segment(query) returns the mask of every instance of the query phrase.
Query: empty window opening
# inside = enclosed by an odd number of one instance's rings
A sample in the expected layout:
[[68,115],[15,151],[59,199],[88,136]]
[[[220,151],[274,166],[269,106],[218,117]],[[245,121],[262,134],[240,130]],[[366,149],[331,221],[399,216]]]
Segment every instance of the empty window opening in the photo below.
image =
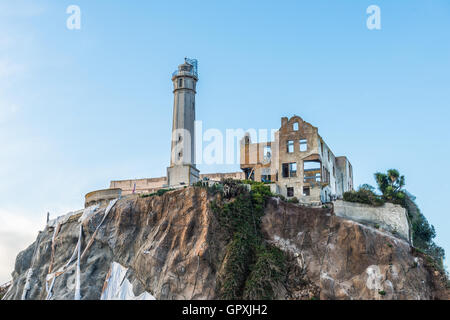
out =
[[310,187],[303,187],[303,196],[310,196]]
[[330,182],[330,173],[328,169],[324,166],[323,167],[323,182],[328,183]]
[[270,168],[263,168],[261,171],[261,182],[271,182],[271,175]]
[[290,177],[296,177],[297,175],[297,163],[290,163],[289,166],[289,171]]
[[294,131],[298,131],[299,130],[299,126],[298,122],[295,122],[293,125],[293,129]]
[[305,161],[303,162],[304,182],[307,183],[311,183],[320,182],[321,180],[321,162],[319,161],[313,160],[315,161]]
[[287,197],[293,197],[294,195],[294,188],[292,187],[288,187],[287,190]]
[[283,178],[294,177],[298,176],[297,175],[297,163],[283,163],[282,166],[282,174]]
[[263,150],[264,154],[263,155],[265,160],[270,160],[271,158],[271,146],[265,146],[264,148],[264,152]]
[[183,79],[180,78],[178,81],[178,85],[180,88],[183,87]]
[[288,142],[287,140],[287,152],[289,153],[293,153],[294,151],[294,142],[293,140],[289,140]]
[[254,168],[247,168],[243,170],[245,174],[246,180],[253,180],[254,182]]
[[307,151],[308,145],[307,146],[307,141],[306,139],[302,139],[299,141],[300,147],[300,151],[303,152]]
[[289,164],[287,163],[283,163],[282,166],[282,177],[285,178],[289,177]]

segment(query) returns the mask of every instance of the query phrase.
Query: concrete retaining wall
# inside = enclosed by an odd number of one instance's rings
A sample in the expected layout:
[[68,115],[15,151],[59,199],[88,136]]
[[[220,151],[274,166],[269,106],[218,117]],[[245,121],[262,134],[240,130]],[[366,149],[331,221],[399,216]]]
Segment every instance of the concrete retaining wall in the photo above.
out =
[[99,206],[107,205],[111,200],[120,198],[121,196],[122,190],[117,188],[115,189],[111,189],[99,190],[88,193],[85,197],[85,207],[88,207],[97,204],[101,205]]
[[346,202],[338,199],[337,201],[333,202],[335,215],[344,218],[367,224],[373,225],[397,235],[404,239],[409,241],[409,227],[406,209],[398,205],[387,203],[380,207],[375,207],[368,205],[350,202]]

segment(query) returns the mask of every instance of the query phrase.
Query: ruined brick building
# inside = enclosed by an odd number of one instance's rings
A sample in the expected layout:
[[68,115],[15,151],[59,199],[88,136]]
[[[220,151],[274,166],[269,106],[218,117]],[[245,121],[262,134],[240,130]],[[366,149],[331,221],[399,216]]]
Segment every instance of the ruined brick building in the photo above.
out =
[[274,141],[262,143],[252,143],[249,134],[243,138],[240,145],[240,162],[241,172],[201,174],[195,165],[195,142],[194,133],[196,87],[198,79],[197,60],[186,59],[172,75],[173,89],[174,98],[170,165],[167,169],[167,177],[112,181],[109,189],[91,192],[86,197],[86,203],[96,201],[101,198],[136,193],[151,193],[163,188],[176,188],[191,185],[200,180],[219,181],[224,178],[243,179],[266,182],[270,185],[272,192],[290,198],[296,197],[302,203],[318,204],[331,201],[342,197],[343,193],[353,189],[353,177],[352,166],[346,157],[336,157],[318,133],[318,129],[297,116],[281,119],[281,128],[276,132]]
[[273,193],[280,194],[288,198],[296,197],[301,203],[322,203],[331,201],[342,197],[343,193],[353,189],[353,173],[351,164],[345,156],[336,157],[318,133],[318,129],[298,116],[294,116],[290,119],[284,116],[281,120],[281,127],[275,134],[275,138],[273,142],[252,143],[249,134],[242,139],[240,147],[240,164],[246,179],[271,183],[271,189]]

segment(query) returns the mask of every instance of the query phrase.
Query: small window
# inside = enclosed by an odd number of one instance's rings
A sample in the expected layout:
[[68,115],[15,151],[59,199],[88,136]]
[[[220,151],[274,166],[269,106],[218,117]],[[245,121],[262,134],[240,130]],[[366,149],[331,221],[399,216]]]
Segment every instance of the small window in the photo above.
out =
[[299,130],[299,126],[298,122],[295,122],[293,125],[293,129],[294,131],[298,131]]
[[294,151],[294,142],[293,140],[289,140],[288,142],[287,140],[287,152],[289,153],[293,153]]
[[183,155],[182,152],[179,152],[178,155],[178,159],[181,160]]
[[180,78],[178,81],[178,85],[181,89],[183,86],[183,79]]
[[327,151],[328,159],[329,162],[330,160],[330,156],[331,152],[329,148]]
[[307,151],[307,141],[306,139],[302,139],[299,141],[300,145],[300,151],[303,152]]
[[294,195],[294,188],[292,187],[288,187],[287,190],[287,197],[293,197]]
[[303,190],[303,196],[310,196],[310,187],[304,187]]
[[323,143],[320,143],[321,147],[321,154],[323,155],[324,152],[323,147]]

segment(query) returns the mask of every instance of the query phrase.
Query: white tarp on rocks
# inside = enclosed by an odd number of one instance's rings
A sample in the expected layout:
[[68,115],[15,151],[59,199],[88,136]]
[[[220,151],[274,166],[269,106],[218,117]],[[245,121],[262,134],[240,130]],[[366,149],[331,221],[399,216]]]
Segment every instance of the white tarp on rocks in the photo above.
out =
[[147,292],[144,292],[138,296],[135,296],[133,292],[133,286],[128,279],[126,279],[127,268],[116,262],[113,262],[111,266],[110,270],[106,278],[101,297],[101,300],[156,300],[154,296]]
[[99,205],[97,204],[92,206],[91,206],[84,209],[82,216],[80,217],[78,221],[82,223],[83,223],[87,220],[88,220],[98,212]]
[[84,212],[84,208],[80,210],[67,213],[69,214],[64,215],[52,220],[49,220],[47,223],[47,227],[55,227],[59,224],[64,224],[71,217],[81,213]]

